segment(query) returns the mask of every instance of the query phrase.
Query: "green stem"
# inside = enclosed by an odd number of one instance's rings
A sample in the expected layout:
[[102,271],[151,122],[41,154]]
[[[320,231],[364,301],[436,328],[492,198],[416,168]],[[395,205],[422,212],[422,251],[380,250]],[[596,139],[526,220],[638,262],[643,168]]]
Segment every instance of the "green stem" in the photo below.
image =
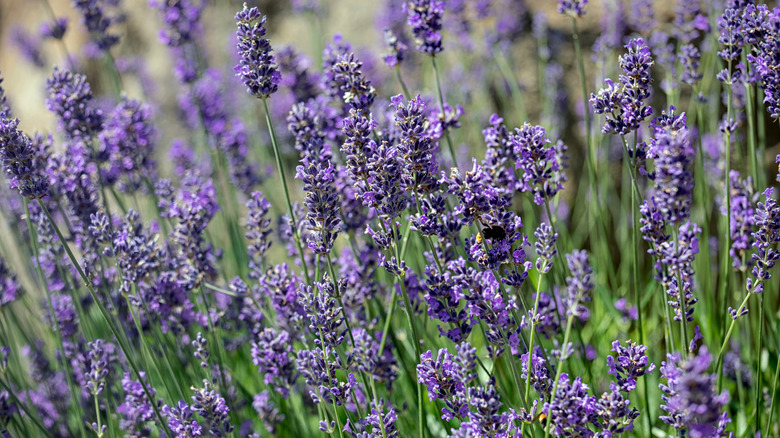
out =
[[161,426],[166,434],[172,435],[160,412],[155,401],[156,400],[143,382],[139,369],[133,357],[130,353],[129,349],[122,340],[123,339],[110,317],[105,307],[93,289],[90,279],[86,276],[72,251],[63,236],[58,226],[45,205],[39,198],[38,203],[58,237],[70,260],[89,292],[92,299],[97,306],[103,318],[117,341],[131,368],[135,376],[139,381]]
[[[722,365],[723,357],[731,335],[735,326],[736,322],[738,318],[732,318],[732,321],[723,340],[723,342],[718,355],[716,366],[717,371],[718,375],[718,392],[720,392],[722,385]],[[736,315],[740,315],[746,306],[749,299],[753,292],[748,292],[739,308],[738,309]]]
[[[443,117],[445,117],[444,102],[443,94],[441,86],[440,79],[435,56],[431,56],[433,70],[435,83],[440,109]],[[457,158],[448,132],[445,132],[445,137],[452,160],[453,166],[458,168],[457,162]]]
[[[561,376],[566,356],[565,355],[569,339],[574,316],[573,315],[569,315],[564,335],[564,339],[561,345],[561,359],[558,364],[552,392],[551,395],[550,405],[554,404],[560,377]],[[548,421],[545,430],[544,438],[548,438],[551,427],[551,421]]]
[[535,301],[534,309],[531,322],[531,328],[528,351],[527,370],[526,382],[524,400],[526,405],[528,405],[530,392],[532,368],[532,359],[536,328],[536,319],[540,302],[541,286],[543,278],[542,270],[547,266],[545,261],[539,271],[540,275],[537,281]]
[[756,425],[755,423],[754,435],[757,435],[761,429],[761,407],[762,399],[761,395],[762,385],[761,362],[761,354],[763,347],[763,337],[765,306],[764,303],[765,302],[763,294],[759,295],[760,306],[760,310],[757,345],[756,356],[756,370],[755,375],[757,380],[755,386],[756,386],[755,397]]
[[772,422],[774,410],[774,403],[776,396],[778,381],[780,377],[780,355],[778,355],[778,359],[776,362],[776,369],[774,378],[773,383],[772,391],[772,395],[769,408],[769,417],[765,427],[766,427],[764,434],[761,436],[769,436],[769,429]]
[[[74,385],[72,380],[70,366],[66,357],[63,338],[54,312],[54,308],[51,293],[46,279],[40,266],[38,245],[34,230],[29,207],[28,200],[25,196],[22,201],[25,209],[29,237],[32,245],[34,254],[36,271],[42,286],[46,294],[49,310],[49,314],[62,356],[62,363],[67,383],[73,398],[73,404],[76,405],[77,413],[81,419],[85,416],[78,396],[79,394]],[[82,438],[86,438],[86,434],[83,422],[79,421],[79,430]],[[62,244],[66,245],[64,238],[58,231],[58,236]],[[40,200],[39,204],[43,205]]]
[[395,74],[398,81],[403,91],[404,98],[407,100],[411,97],[411,95],[402,77],[400,65],[395,68]]
[[303,248],[300,235],[289,194],[280,152],[267,103],[267,98],[263,97],[262,101],[264,109],[266,122],[271,139],[278,171],[289,213],[295,242],[297,246],[302,266],[307,283],[311,285],[311,279],[309,276],[308,269],[305,261]]

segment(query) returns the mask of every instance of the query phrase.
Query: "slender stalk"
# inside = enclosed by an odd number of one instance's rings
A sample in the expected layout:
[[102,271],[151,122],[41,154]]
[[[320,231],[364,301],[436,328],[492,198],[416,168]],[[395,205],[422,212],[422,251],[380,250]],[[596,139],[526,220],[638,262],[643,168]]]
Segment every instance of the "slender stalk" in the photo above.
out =
[[[58,341],[58,345],[63,356],[62,363],[67,383],[72,395],[74,404],[77,406],[77,413],[81,419],[85,416],[81,405],[78,401],[78,392],[72,380],[70,366],[65,355],[65,351],[63,339],[54,311],[53,301],[49,287],[40,265],[37,238],[34,230],[27,197],[23,197],[23,204],[25,209],[28,232],[34,254],[36,271],[42,286],[45,292],[49,309],[49,314],[56,337]],[[85,438],[86,434],[83,422],[79,421],[79,427],[80,435]],[[58,231],[58,236],[62,244],[66,245],[64,238]],[[39,204],[42,204],[39,199]],[[49,216],[47,211],[47,218]]]
[[118,330],[111,319],[104,305],[95,292],[93,288],[90,280],[85,274],[72,251],[63,236],[58,226],[45,205],[39,198],[38,203],[58,237],[70,260],[89,292],[92,299],[98,307],[103,318],[117,341],[131,368],[135,376],[139,381],[152,407],[156,417],[164,431],[168,435],[172,435],[158,408],[154,398],[143,381],[138,367],[135,361]]
[[765,427],[766,427],[764,434],[761,436],[769,436],[769,429],[772,424],[773,415],[775,406],[774,405],[774,401],[775,401],[778,383],[778,379],[780,376],[780,356],[778,356],[778,360],[776,363],[776,369],[772,389],[772,393],[769,409],[769,417]]
[[[443,94],[441,86],[440,79],[435,56],[431,56],[431,60],[433,69],[435,84],[440,108],[443,118],[445,115]],[[457,159],[449,134],[449,132],[445,132],[445,137],[452,160],[454,167],[457,167]]]
[[[720,391],[722,387],[722,362],[728,342],[735,326],[737,319],[733,319],[728,329],[723,341],[718,355],[716,367],[718,374],[718,391]],[[754,293],[748,292],[739,308],[738,309],[736,314],[740,315],[746,306],[750,296]]]
[[539,270],[540,274],[537,281],[535,303],[531,323],[531,328],[528,351],[527,371],[525,391],[524,400],[526,405],[528,404],[530,391],[530,382],[532,370],[532,359],[535,336],[537,316],[540,300],[541,290],[541,286],[543,278],[542,270],[546,267],[547,263],[544,262],[541,270]]
[[[561,353],[561,359],[558,364],[552,392],[551,395],[550,405],[554,404],[556,397],[557,390],[559,382],[566,356],[565,355],[569,340],[572,325],[574,317],[573,315],[569,315],[564,335],[564,339],[561,345],[562,352]],[[545,428],[545,433],[544,437],[547,438],[550,432],[552,422],[549,420]]]
[[763,341],[764,320],[765,308],[765,300],[763,294],[759,295],[760,309],[759,325],[757,337],[756,364],[755,376],[757,380],[755,384],[755,400],[756,422],[754,432],[757,436],[761,429],[761,407],[762,399],[761,395],[762,385],[761,360],[761,354],[763,347],[762,341]]
[[[725,172],[723,176],[725,181],[726,203],[725,207],[726,211],[726,217],[724,247],[728,250],[722,251],[722,262],[723,270],[722,275],[723,276],[721,293],[724,304],[728,299],[727,292],[730,288],[730,272],[729,253],[728,248],[731,248],[731,235],[730,231],[731,219],[731,186],[730,181],[731,159],[730,153],[731,145],[731,136],[730,129],[727,128],[724,133],[725,139]],[[731,122],[731,98],[732,94],[731,79],[731,61],[728,62],[729,79],[727,85],[727,105],[726,122],[729,126]]]
[[[583,101],[586,129],[587,161],[590,171],[592,179],[592,183],[596,185],[596,178],[597,170],[594,155],[595,152],[592,147],[592,141],[590,111],[588,107],[588,101],[589,103],[584,65],[577,23],[577,19],[572,16],[572,24],[573,40],[577,62]],[[598,186],[594,189],[598,194]]]
[[309,275],[307,266],[305,261],[303,248],[300,235],[289,194],[280,152],[267,103],[267,98],[263,97],[262,101],[264,109],[266,122],[271,139],[278,171],[289,213],[295,242],[297,246],[303,271],[308,284],[311,284],[311,279]]
[[95,393],[94,395],[93,393],[94,404],[97,421],[97,428],[96,433],[99,438],[103,436],[102,429],[101,419],[99,405],[97,393]]
[[411,97],[411,95],[402,77],[400,65],[395,68],[395,74],[398,81],[403,91],[404,98],[407,100]]
[[[687,357],[690,352],[688,341],[689,337],[688,338],[687,323],[688,323],[687,316],[687,306],[685,296],[685,292],[683,289],[683,283],[679,271],[675,273],[678,287],[678,298],[680,306],[681,316],[681,349]],[[675,248],[675,253],[678,251],[679,241],[677,228],[673,226],[672,232]]]

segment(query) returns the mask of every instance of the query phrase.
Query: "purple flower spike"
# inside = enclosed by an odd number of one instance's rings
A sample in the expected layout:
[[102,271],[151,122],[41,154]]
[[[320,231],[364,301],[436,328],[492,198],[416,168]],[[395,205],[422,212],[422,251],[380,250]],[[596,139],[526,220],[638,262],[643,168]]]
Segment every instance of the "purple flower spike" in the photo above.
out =
[[664,402],[660,407],[667,414],[660,417],[663,422],[679,430],[686,429],[691,437],[700,438],[721,436],[726,426],[730,421],[727,414],[724,410],[729,399],[728,391],[717,394],[717,376],[706,372],[713,359],[705,345],[699,349],[697,356],[691,356],[688,360],[682,360],[679,354],[667,354],[667,361],[662,362],[661,375],[667,380],[666,384],[659,385],[663,393],[662,398]]
[[589,437],[594,434],[587,426],[597,419],[596,414],[596,399],[588,394],[589,387],[577,377],[571,381],[567,373],[561,373],[553,403],[546,402],[542,410],[546,415],[554,436],[578,436]]
[[51,78],[47,79],[46,87],[48,94],[46,101],[47,109],[55,114],[58,118],[59,127],[68,139],[90,140],[101,130],[103,122],[103,112],[93,106],[93,95],[85,75],[72,73],[66,70],[61,70],[55,67]]
[[241,77],[250,95],[260,98],[266,98],[277,91],[281,76],[272,53],[272,49],[269,39],[265,38],[266,32],[265,26],[266,16],[261,16],[259,11],[256,7],[248,8],[245,3],[243,10],[237,13],[235,17],[238,29],[237,34],[237,49],[240,59],[239,64],[235,66],[236,76]]
[[559,0],[559,4],[557,10],[559,13],[569,15],[573,17],[582,17],[585,13],[585,6],[588,2],[588,0]]
[[609,368],[609,374],[615,375],[620,391],[629,392],[636,388],[636,379],[646,374],[650,373],[655,369],[655,365],[650,362],[648,366],[649,359],[646,353],[647,347],[628,341],[624,348],[617,339],[612,345],[612,351],[617,352],[617,362],[612,356],[608,356],[607,360],[607,364]]
[[764,190],[765,201],[757,204],[754,217],[755,225],[759,229],[752,233],[755,251],[752,255],[754,265],[751,272],[755,280],[748,278],[747,291],[760,294],[763,290],[763,283],[771,278],[770,271],[780,258],[780,252],[775,248],[780,241],[780,204],[772,197],[773,189]]
[[686,220],[690,215],[690,210],[693,200],[694,179],[692,169],[695,151],[692,146],[685,113],[678,115],[674,113],[675,108],[671,107],[670,113],[664,112],[653,121],[651,127],[655,132],[648,151],[648,156],[655,160],[654,187],[651,196],[654,204],[666,222],[676,224]]
[[67,30],[68,20],[66,17],[59,17],[52,22],[48,21],[43,23],[40,27],[39,31],[39,35],[44,39],[49,38],[57,40],[61,40],[64,36]]
[[311,232],[308,243],[309,247],[317,254],[326,255],[330,253],[334,242],[339,233],[339,227],[341,223],[339,212],[340,207],[339,196],[334,186],[335,168],[329,157],[323,154],[317,155],[312,154],[304,157],[296,170],[296,178],[303,180],[306,196],[305,203],[309,211],[306,217],[306,226]]
[[49,179],[45,168],[47,163],[41,163],[39,155],[31,140],[18,128],[19,120],[3,118],[0,121],[0,163],[8,178],[10,188],[18,190],[21,195],[30,199],[40,199],[47,195],[49,188]]
[[567,277],[567,293],[566,302],[567,314],[578,318],[587,317],[589,312],[585,304],[591,301],[591,293],[594,289],[593,276],[593,271],[588,260],[588,253],[584,250],[579,250],[566,255],[567,264],[571,273],[571,277]]
[[605,80],[607,87],[602,89],[596,94],[591,94],[590,102],[596,114],[605,114],[606,122],[602,130],[603,133],[625,135],[638,129],[642,121],[652,114],[652,107],[644,103],[651,95],[650,85],[652,79],[650,70],[654,63],[648,46],[641,37],[632,40],[626,45],[627,53],[619,57],[619,64],[625,74],[620,75],[617,84],[609,79]]
[[445,2],[440,0],[412,0],[404,3],[403,7],[407,14],[407,25],[411,28],[416,44],[416,48],[419,52],[434,56],[443,50],[441,33],[442,25],[442,19],[445,7]]
[[555,147],[546,147],[550,142],[543,127],[532,125],[526,122],[522,127],[516,129],[516,134],[512,139],[515,154],[518,158],[516,164],[516,168],[522,171],[522,183],[519,190],[532,192],[534,196],[534,202],[538,205],[543,204],[545,199],[552,199],[563,187],[562,182],[565,178],[562,173]]
[[393,68],[399,67],[404,59],[408,48],[395,34],[392,29],[384,29],[384,39],[388,54],[384,56],[383,60],[388,67]]

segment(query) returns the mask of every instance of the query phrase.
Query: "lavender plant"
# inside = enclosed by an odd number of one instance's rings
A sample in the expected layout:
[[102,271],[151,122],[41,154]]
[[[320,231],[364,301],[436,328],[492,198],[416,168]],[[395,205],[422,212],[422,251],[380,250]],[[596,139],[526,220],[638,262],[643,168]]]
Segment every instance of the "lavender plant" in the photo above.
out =
[[[591,10],[587,1],[558,1],[556,10],[571,20],[571,32],[562,28],[532,1],[385,0],[350,12],[378,11],[377,19],[336,20],[344,2],[281,1],[268,8],[186,0],[150,1],[148,10],[113,0],[83,0],[69,12],[18,15],[18,29],[9,34],[22,54],[0,85],[0,201],[0,436],[90,437],[221,437],[328,436],[332,438],[454,437],[777,436],[778,312],[780,207],[774,197],[778,162],[765,162],[778,134],[778,42],[780,9],[748,0],[705,3],[680,1],[666,14],[650,1],[612,2]],[[45,72],[44,97],[23,94],[39,76],[24,69]],[[158,14],[156,36],[138,23]],[[223,34],[220,22],[232,19],[235,33]],[[304,27],[284,9],[309,17]],[[576,65],[578,81],[565,72]],[[227,39],[235,49],[222,54]]]

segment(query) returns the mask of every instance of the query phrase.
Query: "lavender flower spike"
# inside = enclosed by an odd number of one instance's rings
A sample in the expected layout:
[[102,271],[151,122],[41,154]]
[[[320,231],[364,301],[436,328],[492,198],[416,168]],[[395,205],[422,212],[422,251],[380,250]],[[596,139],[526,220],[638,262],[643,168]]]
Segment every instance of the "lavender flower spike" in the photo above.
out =
[[611,356],[607,357],[608,372],[616,377],[620,391],[629,392],[636,388],[636,380],[637,378],[650,373],[655,369],[655,364],[651,363],[648,366],[649,359],[646,353],[647,347],[629,341],[624,348],[618,340],[612,343],[612,351],[617,352],[617,361]]
[[261,98],[266,98],[277,91],[282,74],[277,70],[269,39],[265,38],[266,32],[264,25],[267,17],[261,16],[257,7],[248,8],[245,2],[242,11],[238,12],[235,17],[238,29],[237,34],[237,49],[240,59],[239,64],[235,66],[236,76],[241,77],[250,95]]
[[588,0],[559,0],[559,4],[557,8],[557,11],[562,14],[569,15],[573,17],[582,17],[585,13],[585,6],[588,2]]
[[440,0],[412,0],[404,3],[403,7],[407,14],[407,25],[411,28],[416,44],[416,48],[419,52],[428,54],[434,56],[443,50],[441,38],[442,20],[445,7],[445,2]]
[[602,130],[603,133],[625,135],[638,129],[641,122],[652,114],[652,107],[644,103],[650,97],[651,69],[654,63],[648,46],[641,37],[632,40],[626,45],[627,53],[619,57],[619,63],[624,72],[619,78],[617,84],[610,79],[605,80],[607,87],[602,89],[596,94],[591,94],[590,101],[595,113],[606,115],[606,122]]
[[309,211],[306,220],[306,225],[312,233],[308,245],[316,254],[328,255],[338,234],[341,221],[339,214],[339,196],[334,186],[335,168],[327,155],[316,156],[312,154],[304,157],[296,170],[296,177],[304,181],[304,189],[307,193],[305,202]]
[[0,163],[8,178],[10,187],[19,191],[21,195],[30,199],[36,199],[43,198],[48,193],[49,185],[49,180],[45,170],[45,163],[40,163],[31,140],[18,129],[19,120],[1,119],[0,124]]

